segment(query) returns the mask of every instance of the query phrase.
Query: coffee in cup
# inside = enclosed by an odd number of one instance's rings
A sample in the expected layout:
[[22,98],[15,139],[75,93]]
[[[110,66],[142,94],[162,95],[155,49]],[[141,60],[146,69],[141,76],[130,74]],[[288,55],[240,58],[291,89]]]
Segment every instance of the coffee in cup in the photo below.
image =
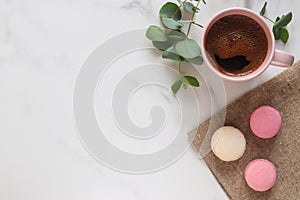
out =
[[246,81],[255,78],[266,70],[270,64],[282,67],[290,67],[294,61],[294,56],[289,53],[275,49],[275,40],[272,31],[264,19],[254,11],[244,8],[237,7],[224,10],[216,14],[208,23],[205,27],[203,32],[201,41],[202,55],[205,62],[210,69],[225,80],[234,81]]
[[208,32],[205,45],[205,49],[208,53],[214,66],[221,72],[230,76],[244,76],[256,70],[263,62],[266,56],[268,47],[266,35],[260,25],[255,21],[247,16],[239,15],[230,15],[222,18],[212,25]]

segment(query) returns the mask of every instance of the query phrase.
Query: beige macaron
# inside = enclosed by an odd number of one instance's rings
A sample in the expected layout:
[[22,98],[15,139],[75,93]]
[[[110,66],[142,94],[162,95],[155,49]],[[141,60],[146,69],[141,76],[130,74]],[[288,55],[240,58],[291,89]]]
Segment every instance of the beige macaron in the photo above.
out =
[[246,141],[244,136],[240,130],[236,128],[229,126],[225,126],[220,128],[213,134],[211,141],[211,147],[214,154],[220,159],[224,161],[233,161],[237,160],[242,157],[246,149]]

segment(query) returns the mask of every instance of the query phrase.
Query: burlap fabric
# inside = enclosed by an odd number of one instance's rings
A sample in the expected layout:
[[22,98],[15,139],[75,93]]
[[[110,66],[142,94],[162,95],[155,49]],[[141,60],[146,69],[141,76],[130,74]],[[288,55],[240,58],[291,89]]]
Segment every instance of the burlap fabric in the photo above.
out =
[[[224,162],[220,160],[211,152],[207,155],[206,154],[204,159],[211,171],[225,191],[230,199],[241,200],[300,200],[300,62],[289,69],[278,75],[274,78],[244,95],[238,100],[227,106],[225,125],[230,125],[239,129],[244,133],[247,143],[246,151],[243,157],[237,161],[233,162]],[[270,160],[276,166],[278,175],[276,184],[271,190],[264,192],[257,192],[249,188],[244,180],[243,175],[244,169],[248,162],[257,158],[264,158]],[[253,135],[249,126],[249,121],[251,114],[254,110],[263,105],[269,105],[279,110],[282,116],[283,121],[281,130],[277,136],[271,139],[261,139]],[[193,143],[194,147],[199,151],[200,148],[203,143],[204,137],[208,131],[210,136],[219,126],[212,127],[208,130],[210,120],[208,120],[189,133],[190,137],[194,138]]]

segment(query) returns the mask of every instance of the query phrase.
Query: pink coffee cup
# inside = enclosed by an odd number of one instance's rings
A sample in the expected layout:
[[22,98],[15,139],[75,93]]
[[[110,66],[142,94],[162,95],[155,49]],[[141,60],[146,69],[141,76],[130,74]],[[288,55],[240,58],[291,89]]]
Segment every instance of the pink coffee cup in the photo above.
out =
[[[246,81],[252,79],[256,77],[262,73],[268,68],[270,64],[275,65],[281,67],[289,67],[293,64],[294,60],[294,56],[289,53],[275,49],[275,41],[273,33],[266,22],[265,19],[253,11],[248,9],[244,8],[235,7],[235,8],[226,9],[216,14],[209,22],[205,27],[202,36],[201,43],[203,58],[205,62],[211,70],[221,77],[226,80],[238,82],[242,81]],[[267,53],[265,58],[261,65],[254,71],[246,75],[238,76],[233,76],[227,75],[219,71],[210,60],[212,60],[208,54],[205,50],[205,44],[207,35],[211,27],[220,19],[231,15],[241,15],[249,17],[258,23],[264,31],[266,35],[268,46]]]

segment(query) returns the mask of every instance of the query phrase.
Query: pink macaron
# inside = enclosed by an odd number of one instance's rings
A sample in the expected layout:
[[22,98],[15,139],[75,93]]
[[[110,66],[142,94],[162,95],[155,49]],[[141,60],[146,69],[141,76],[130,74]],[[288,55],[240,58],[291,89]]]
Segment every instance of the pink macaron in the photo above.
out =
[[271,138],[275,136],[279,131],[281,127],[282,121],[281,115],[280,115],[279,111],[272,107],[268,106],[261,106],[252,113],[250,120],[250,127],[253,133],[257,136],[261,138]]
[[244,177],[249,187],[253,189],[254,190],[262,192],[271,189],[275,184],[277,175],[275,166],[269,161],[264,159],[257,159],[252,161],[245,167]]

